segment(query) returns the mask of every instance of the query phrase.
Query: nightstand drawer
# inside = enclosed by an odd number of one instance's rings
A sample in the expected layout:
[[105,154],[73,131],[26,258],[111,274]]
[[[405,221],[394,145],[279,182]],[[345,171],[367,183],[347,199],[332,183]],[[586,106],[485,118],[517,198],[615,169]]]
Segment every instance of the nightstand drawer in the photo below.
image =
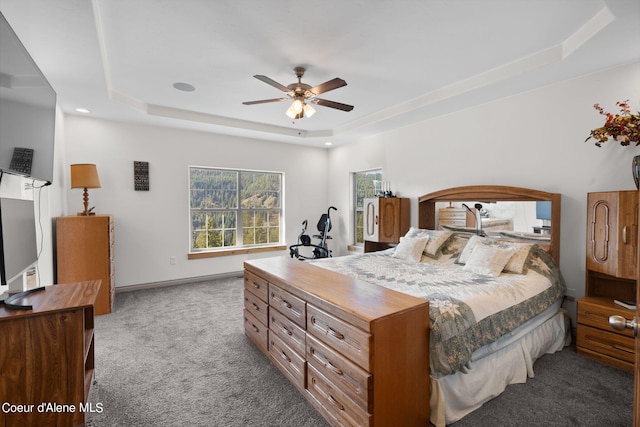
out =
[[252,293],[256,295],[265,302],[268,302],[268,282],[264,279],[258,276],[247,271],[245,271],[244,276],[244,287]]
[[581,347],[622,360],[630,363],[634,363],[635,357],[635,342],[633,338],[623,336],[615,332],[609,332],[579,324],[577,330],[577,346]]
[[604,331],[626,336],[633,338],[633,334],[631,329],[626,329],[623,331],[614,331],[609,324],[609,317],[612,315],[619,315],[629,319],[633,318],[635,314],[633,311],[617,306],[611,301],[600,299],[581,298],[578,302],[577,323],[586,325],[601,329]]

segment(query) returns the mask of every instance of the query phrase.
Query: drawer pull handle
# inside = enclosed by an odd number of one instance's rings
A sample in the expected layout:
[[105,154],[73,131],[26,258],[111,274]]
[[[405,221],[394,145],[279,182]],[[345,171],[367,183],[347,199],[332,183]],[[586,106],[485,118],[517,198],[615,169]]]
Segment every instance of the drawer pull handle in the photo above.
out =
[[289,302],[278,296],[274,293],[271,293],[271,296],[273,300],[279,301],[287,308],[292,308],[292,306]]
[[292,331],[289,330],[286,326],[282,325],[281,327],[282,331],[286,333],[287,335],[292,336]]
[[345,410],[345,407],[330,394],[329,395],[329,401],[340,410],[343,411]]
[[327,361],[327,366],[332,370],[338,375],[343,375],[343,371],[342,370],[338,368],[329,361]]
[[632,354],[636,353],[635,352],[635,350],[630,348],[615,344],[611,345],[616,349],[622,351]]
[[291,363],[291,359],[288,357],[284,351],[281,351],[281,357],[289,363]]
[[259,328],[256,327],[255,324],[251,323],[252,328],[257,332],[260,332]]
[[252,305],[256,311],[260,311],[260,310],[259,306],[255,303],[252,302]]
[[260,289],[260,285],[255,282],[252,281],[251,283],[254,288],[259,289]]
[[333,328],[329,327],[328,326],[327,333],[327,334],[331,335],[340,340],[342,340],[346,337],[344,335],[334,330]]

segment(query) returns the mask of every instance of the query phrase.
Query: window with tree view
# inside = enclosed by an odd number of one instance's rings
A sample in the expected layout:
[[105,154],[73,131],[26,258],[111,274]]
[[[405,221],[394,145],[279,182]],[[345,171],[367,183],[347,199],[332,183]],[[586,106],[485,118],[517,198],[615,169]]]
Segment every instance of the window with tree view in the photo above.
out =
[[195,252],[208,250],[241,248],[257,246],[281,245],[281,226],[283,214],[282,202],[283,186],[283,173],[272,172],[220,169],[201,167],[189,167],[190,203],[190,221],[191,251]]
[[355,227],[354,232],[356,246],[364,243],[363,235],[364,227],[364,205],[363,200],[366,198],[376,197],[376,192],[380,190],[380,185],[382,178],[382,169],[374,169],[376,170],[371,170],[354,173],[353,185],[354,203],[355,208],[354,213],[354,223]]

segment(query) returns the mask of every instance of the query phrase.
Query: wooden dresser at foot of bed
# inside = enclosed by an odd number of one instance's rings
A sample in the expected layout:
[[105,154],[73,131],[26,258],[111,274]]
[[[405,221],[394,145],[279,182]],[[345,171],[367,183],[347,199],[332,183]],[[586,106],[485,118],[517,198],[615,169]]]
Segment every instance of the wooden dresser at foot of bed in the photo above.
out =
[[427,426],[429,418],[429,313],[427,301],[347,277],[305,262],[279,257],[245,262],[244,313],[245,334],[293,384],[330,424],[337,426]]

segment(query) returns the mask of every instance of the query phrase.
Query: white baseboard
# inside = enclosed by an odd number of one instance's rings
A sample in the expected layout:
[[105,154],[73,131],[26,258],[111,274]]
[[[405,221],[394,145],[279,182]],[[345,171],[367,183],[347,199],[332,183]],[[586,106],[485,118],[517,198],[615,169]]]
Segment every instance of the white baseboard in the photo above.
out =
[[220,279],[238,277],[243,277],[243,271],[238,271],[236,272],[231,272],[211,275],[187,278],[158,282],[120,286],[116,286],[115,291],[117,293],[129,292],[146,289],[158,288],[179,285],[189,284]]

